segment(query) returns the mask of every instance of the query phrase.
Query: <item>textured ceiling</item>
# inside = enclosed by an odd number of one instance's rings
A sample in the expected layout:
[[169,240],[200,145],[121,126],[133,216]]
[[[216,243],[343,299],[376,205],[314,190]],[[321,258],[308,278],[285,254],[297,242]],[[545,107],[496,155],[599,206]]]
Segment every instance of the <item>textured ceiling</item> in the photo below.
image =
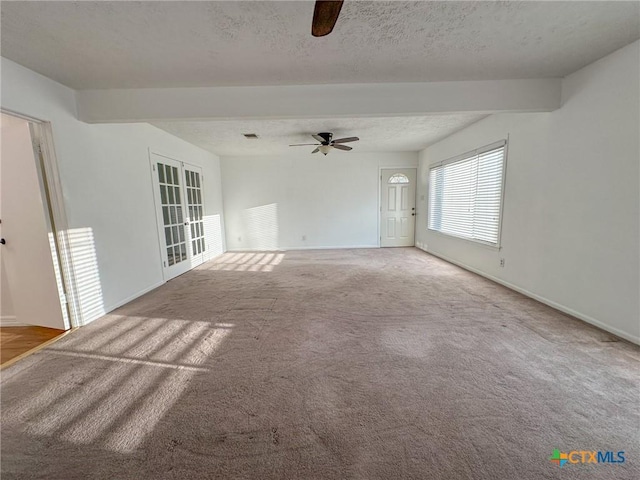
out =
[[314,38],[309,34],[314,2],[303,1],[285,2],[2,2],[1,55],[76,89],[193,86],[354,83],[562,77],[640,37],[639,2],[515,2],[400,2],[372,2],[346,1],[334,32],[327,37]]
[[[314,147],[288,147],[289,144],[304,143],[315,143],[310,134],[328,131],[334,133],[334,138],[358,136],[360,141],[349,144],[357,152],[390,151],[416,151],[486,116],[485,115],[471,114],[455,114],[412,117],[360,118],[284,120],[273,120],[182,122],[158,122],[154,125],[189,142],[222,156],[297,154],[310,153]],[[256,133],[261,137],[257,140],[244,139],[242,133]]]

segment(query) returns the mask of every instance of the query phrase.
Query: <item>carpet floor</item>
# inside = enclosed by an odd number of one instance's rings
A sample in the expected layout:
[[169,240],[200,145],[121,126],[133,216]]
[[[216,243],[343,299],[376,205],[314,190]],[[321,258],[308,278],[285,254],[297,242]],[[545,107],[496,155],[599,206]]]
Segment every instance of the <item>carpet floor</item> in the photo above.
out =
[[[414,248],[263,253],[229,253],[196,268],[4,370],[1,385],[2,429],[2,479],[365,479],[640,479],[640,348]],[[554,450],[625,451],[625,463],[555,464],[549,460]]]

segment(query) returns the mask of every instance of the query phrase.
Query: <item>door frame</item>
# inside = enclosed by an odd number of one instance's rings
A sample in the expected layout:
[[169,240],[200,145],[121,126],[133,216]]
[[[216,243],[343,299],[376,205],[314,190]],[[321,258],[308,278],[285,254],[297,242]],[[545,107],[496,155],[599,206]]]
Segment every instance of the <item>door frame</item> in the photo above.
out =
[[36,161],[36,169],[42,189],[42,198],[45,209],[45,219],[49,232],[53,234],[54,243],[53,260],[59,266],[60,282],[58,289],[63,300],[61,305],[65,326],[67,330],[79,327],[83,324],[77,291],[77,284],[72,253],[70,247],[69,224],[65,206],[62,185],[59,172],[59,165],[55,151],[55,147],[51,122],[8,109],[0,107],[0,112],[7,115],[23,119],[29,122],[32,144]]
[[[416,170],[415,200],[416,202],[416,212],[415,225],[417,225],[417,216],[418,212],[417,208],[418,188],[418,166],[412,165],[409,166],[394,165],[390,166],[379,166],[378,171],[378,204],[377,227],[377,244],[378,248],[382,248],[381,243],[381,228],[382,206],[382,190],[381,186],[382,178],[382,170],[393,169],[411,169]],[[414,247],[415,245],[416,228],[414,226]]]

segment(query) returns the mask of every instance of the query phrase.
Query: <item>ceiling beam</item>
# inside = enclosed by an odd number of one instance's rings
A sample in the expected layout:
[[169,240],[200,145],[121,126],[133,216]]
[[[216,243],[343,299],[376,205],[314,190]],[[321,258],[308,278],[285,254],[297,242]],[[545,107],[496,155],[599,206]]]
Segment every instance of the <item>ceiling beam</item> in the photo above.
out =
[[391,116],[470,112],[479,113],[518,112],[537,112],[552,111],[560,107],[561,79],[524,79],[518,80],[463,81],[451,82],[367,84],[337,84],[321,85],[188,88],[156,88],[100,90],[82,90],[77,92],[78,113],[81,120],[91,123],[131,122],[170,120],[315,118],[330,117]]

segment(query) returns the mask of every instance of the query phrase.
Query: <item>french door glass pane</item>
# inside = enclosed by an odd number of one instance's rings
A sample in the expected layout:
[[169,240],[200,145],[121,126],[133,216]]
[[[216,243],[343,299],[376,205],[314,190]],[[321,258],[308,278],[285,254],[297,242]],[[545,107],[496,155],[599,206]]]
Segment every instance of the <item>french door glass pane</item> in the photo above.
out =
[[167,252],[168,267],[186,260],[186,249],[183,214],[181,202],[180,183],[177,168],[158,163],[158,167],[163,218],[165,230],[165,237]]
[[191,225],[192,255],[195,256],[202,254],[205,249],[204,234],[204,227],[202,213],[202,198],[200,177],[200,173],[194,171],[186,170],[186,195]]

